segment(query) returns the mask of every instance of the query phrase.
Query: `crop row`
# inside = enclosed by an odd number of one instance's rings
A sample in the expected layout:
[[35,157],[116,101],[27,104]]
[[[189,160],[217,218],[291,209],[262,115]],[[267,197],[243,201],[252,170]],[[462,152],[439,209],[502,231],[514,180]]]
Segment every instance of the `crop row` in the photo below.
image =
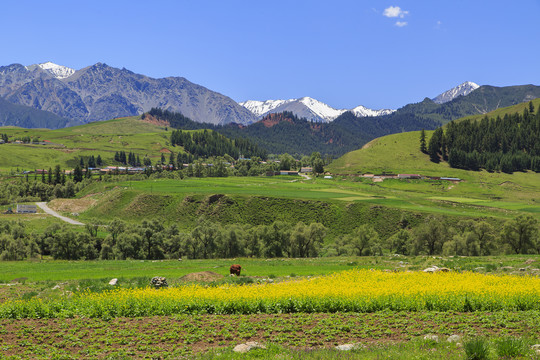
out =
[[180,314],[314,313],[396,311],[421,311],[425,310],[450,311],[540,310],[540,279],[536,277],[507,275],[498,276],[473,273],[438,273],[406,272],[394,273],[356,269],[327,276],[308,278],[278,283],[267,283],[251,285],[230,285],[214,286],[188,285],[163,289],[144,288],[111,290],[98,293],[85,292],[55,301],[37,299],[10,301],[0,304],[0,318],[41,318],[81,316],[106,318]]
[[[351,313],[343,314],[287,314],[219,315],[178,315],[167,317],[118,318],[109,320],[84,318],[62,319],[0,319],[0,359],[100,358],[119,359],[143,358],[150,352],[154,358],[176,359],[213,349],[220,352],[246,341],[256,341],[270,346],[275,345],[298,348],[331,348],[339,344],[358,342],[363,344],[408,343],[415,340],[422,340],[425,334],[437,334],[442,339],[446,339],[449,335],[458,334],[465,338],[515,336],[529,338],[537,344],[536,334],[540,331],[539,311],[513,312],[502,311],[498,312],[471,312],[467,313],[445,312],[382,312],[366,314]],[[422,350],[426,349],[426,342],[421,342]],[[227,358],[238,359],[236,354]],[[214,358],[215,352],[206,358]],[[395,354],[392,358],[404,358]],[[429,358],[442,358],[442,356],[432,356]],[[326,358],[337,358],[336,354]],[[431,343],[428,349],[433,350]]]

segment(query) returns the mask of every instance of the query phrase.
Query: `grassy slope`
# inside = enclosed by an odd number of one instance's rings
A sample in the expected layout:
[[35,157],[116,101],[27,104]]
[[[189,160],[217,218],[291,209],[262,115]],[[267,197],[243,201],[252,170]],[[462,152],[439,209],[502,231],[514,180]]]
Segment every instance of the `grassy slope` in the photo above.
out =
[[[507,107],[497,109],[493,111],[486,114],[481,114],[468,116],[455,121],[461,121],[467,119],[476,120],[480,120],[486,116],[490,118],[495,118],[498,116],[502,118],[505,114],[523,113],[524,109],[529,107],[529,102],[524,102],[519,104]],[[535,110],[535,111],[540,108],[540,98],[532,100]]]
[[328,241],[363,224],[371,224],[385,239],[399,230],[401,220],[406,218],[411,227],[417,226],[429,214],[445,215],[452,224],[464,218],[486,218],[497,227],[503,220],[524,212],[540,217],[539,207],[534,205],[534,201],[516,185],[479,187],[478,183],[466,182],[452,185],[439,181],[387,181],[375,184],[371,180],[359,181],[347,178],[325,179],[318,178],[308,181],[291,181],[292,177],[256,177],[246,178],[233,177],[229,178],[195,178],[179,180],[131,181],[116,183],[98,183],[86,189],[79,197],[91,196],[97,200],[96,205],[80,213],[79,220],[90,223],[105,224],[116,217],[136,224],[143,219],[156,218],[168,224],[175,222],[180,229],[189,230],[196,226],[200,217],[205,216],[223,224],[270,224],[274,221],[284,221],[294,224],[300,221],[305,223],[320,222],[329,229]]
[[123,150],[127,152],[132,151],[141,157],[148,156],[154,161],[159,159],[161,155],[160,151],[164,148],[178,153],[179,149],[173,150],[169,143],[169,133],[162,127],[141,121],[136,117],[129,117],[100,122],[96,122],[74,127],[55,130],[41,129],[28,129],[12,127],[0,128],[0,133],[7,133],[10,137],[37,136],[42,140],[47,140],[55,144],[60,144],[64,146],[46,145],[31,145],[7,144],[1,145],[2,156],[0,160],[0,170],[7,170],[16,168],[29,170],[52,167],[59,164],[63,167],[70,167],[75,165],[76,159],[80,156],[100,155],[108,163],[112,164],[115,152]]
[[[538,214],[540,201],[540,174],[531,172],[510,174],[498,173],[489,173],[485,171],[476,172],[450,168],[447,163],[435,164],[429,160],[429,156],[419,151],[419,140],[420,132],[408,132],[410,133],[395,134],[373,140],[362,149],[351,152],[336,160],[326,170],[340,174],[380,173],[384,172],[393,173],[416,173],[429,176],[459,177],[465,181],[455,185],[448,185],[445,191],[441,191],[437,195],[433,185],[425,181],[404,181],[392,180],[377,184],[378,186],[411,194],[417,193],[419,197],[424,196],[433,200],[449,201],[457,203],[526,211]],[[429,138],[432,132],[426,132]]]

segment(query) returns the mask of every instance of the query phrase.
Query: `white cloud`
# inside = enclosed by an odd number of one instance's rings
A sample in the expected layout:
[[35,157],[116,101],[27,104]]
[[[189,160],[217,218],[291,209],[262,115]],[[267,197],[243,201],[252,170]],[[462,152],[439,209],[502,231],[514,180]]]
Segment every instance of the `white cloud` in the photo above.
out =
[[403,27],[409,24],[406,22],[405,22],[398,21],[394,24],[399,27]]
[[395,17],[403,18],[410,13],[409,12],[409,11],[402,10],[399,6],[391,6],[383,10],[383,16],[385,16],[391,18],[397,18]]

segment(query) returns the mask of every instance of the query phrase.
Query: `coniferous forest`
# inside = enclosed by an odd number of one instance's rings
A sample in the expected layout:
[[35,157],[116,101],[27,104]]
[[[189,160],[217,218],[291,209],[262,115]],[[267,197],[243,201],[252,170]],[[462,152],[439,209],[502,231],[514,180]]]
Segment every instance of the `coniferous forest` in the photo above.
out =
[[426,150],[433,162],[447,161],[451,167],[469,170],[477,170],[484,169],[490,172],[499,171],[507,173],[530,170],[540,173],[540,113],[531,102],[522,114],[506,115],[502,118],[489,119],[485,117],[480,121],[463,120],[463,121],[449,123],[445,129],[441,128],[436,129],[431,138]]

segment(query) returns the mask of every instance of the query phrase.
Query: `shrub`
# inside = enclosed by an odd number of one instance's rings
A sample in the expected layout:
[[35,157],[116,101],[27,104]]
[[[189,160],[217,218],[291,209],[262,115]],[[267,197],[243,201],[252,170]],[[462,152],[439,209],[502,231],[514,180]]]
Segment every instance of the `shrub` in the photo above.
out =
[[505,337],[498,340],[496,344],[497,354],[501,357],[505,358],[521,356],[525,355],[527,351],[526,345],[523,339],[514,337]]
[[487,340],[482,338],[475,338],[464,343],[464,348],[467,360],[484,360],[489,358],[489,348]]

